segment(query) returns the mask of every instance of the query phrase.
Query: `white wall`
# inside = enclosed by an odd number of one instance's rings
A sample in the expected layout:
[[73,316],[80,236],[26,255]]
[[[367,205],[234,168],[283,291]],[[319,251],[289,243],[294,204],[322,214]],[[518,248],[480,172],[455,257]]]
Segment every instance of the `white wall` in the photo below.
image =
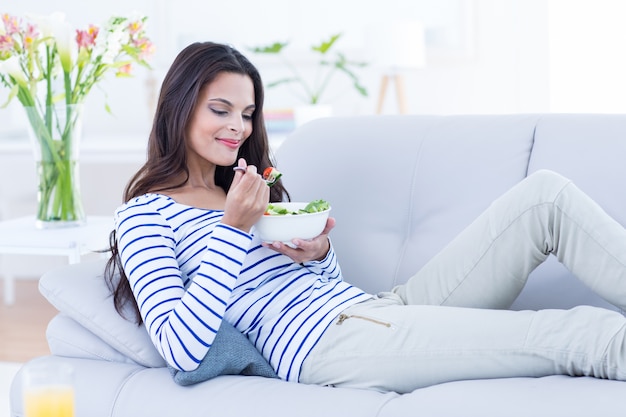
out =
[[547,40],[548,28],[547,2],[543,0],[475,0],[470,33],[473,46],[470,54],[453,58],[442,57],[434,53],[430,53],[427,67],[411,75],[408,85],[411,112],[420,113],[453,114],[544,112],[549,111],[548,78],[548,59],[549,53]]
[[[401,18],[424,21],[427,31],[428,45],[425,68],[405,73],[409,113],[455,114],[565,111],[614,112],[626,109],[626,76],[626,25],[626,3],[621,0],[414,0],[317,0],[313,3],[276,0],[228,2],[198,2],[194,0],[114,0],[86,4],[79,0],[5,0],[0,8],[12,14],[65,12],[69,21],[78,26],[101,22],[111,15],[139,11],[149,15],[149,33],[157,45],[153,71],[138,70],[133,80],[110,79],[88,98],[85,128],[87,137],[121,133],[143,137],[149,129],[151,116],[150,102],[164,73],[177,52],[191,41],[210,40],[230,43],[249,55],[267,81],[283,74],[283,68],[274,61],[247,52],[248,47],[276,41],[292,41],[291,51],[303,59],[297,63],[306,68],[305,48],[339,31],[344,34],[338,46],[350,57],[367,60],[372,65],[359,72],[370,93],[368,98],[359,97],[340,76],[335,79],[329,98],[337,115],[374,113],[381,75],[372,40],[386,24]],[[267,91],[267,108],[292,107],[299,103],[286,87]],[[20,110],[0,110],[0,123],[5,126],[17,123],[8,113],[19,114]],[[395,98],[392,91],[385,101],[384,113],[397,112]],[[106,114],[102,106],[106,97],[113,110],[114,116]]]
[[[385,0],[318,0],[313,3],[278,0],[227,2],[198,2],[194,0],[113,0],[89,3],[88,8],[81,0],[9,0],[3,2],[2,10],[19,16],[28,13],[45,14],[60,10],[65,12],[68,20],[77,27],[102,22],[112,14],[125,14],[136,10],[149,15],[148,31],[158,47],[153,62],[155,70],[151,72],[140,69],[132,80],[110,79],[88,98],[85,119],[86,137],[122,132],[143,135],[149,130],[151,112],[148,103],[155,91],[147,83],[158,83],[175,55],[184,45],[196,40],[211,40],[230,43],[246,53],[257,64],[266,81],[282,74],[282,67],[273,61],[248,53],[247,48],[279,40],[292,42],[291,50],[304,56],[305,48],[339,31],[344,34],[338,46],[350,57],[367,60],[372,65],[359,72],[370,93],[368,99],[357,95],[341,77],[336,77],[329,98],[337,115],[367,114],[375,111],[381,73],[370,41],[383,26],[400,18],[424,21],[429,39],[426,68],[406,73],[409,113],[493,113],[549,110],[548,78],[548,6],[545,0]],[[298,103],[287,88],[267,91],[267,107],[291,107]],[[395,98],[392,94],[386,98],[384,113],[396,112]],[[108,115],[103,108],[105,93],[114,115]],[[0,111],[0,118],[6,119],[7,111]]]
[[626,112],[626,24],[626,2],[619,0],[551,0],[549,12],[551,26],[549,32],[550,52],[550,94],[551,110],[555,112],[594,112],[621,113]]

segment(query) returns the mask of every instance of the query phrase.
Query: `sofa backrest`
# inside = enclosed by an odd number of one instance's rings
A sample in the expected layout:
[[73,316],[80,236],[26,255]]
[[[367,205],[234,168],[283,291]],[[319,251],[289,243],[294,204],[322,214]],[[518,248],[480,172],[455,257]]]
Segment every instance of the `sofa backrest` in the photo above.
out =
[[[571,178],[621,223],[626,225],[626,197],[622,191],[626,176],[626,168],[621,160],[626,154],[626,116],[615,115],[530,115],[408,116],[367,116],[318,119],[303,126],[290,135],[276,152],[276,163],[284,175],[284,182],[295,202],[323,198],[331,203],[337,226],[331,234],[346,280],[370,292],[385,291],[406,280],[467,225],[498,196],[530,173],[543,168],[551,169]],[[527,287],[511,308],[566,308],[580,304],[598,305],[613,308],[574,279],[553,257],[532,274]]]

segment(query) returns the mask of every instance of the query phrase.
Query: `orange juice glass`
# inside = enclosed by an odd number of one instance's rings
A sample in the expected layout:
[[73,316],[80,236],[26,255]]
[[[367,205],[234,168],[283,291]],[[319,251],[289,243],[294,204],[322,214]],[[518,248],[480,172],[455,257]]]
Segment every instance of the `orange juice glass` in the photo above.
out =
[[24,417],[74,417],[74,401],[73,372],[69,365],[61,363],[40,363],[32,362],[25,366],[23,384]]

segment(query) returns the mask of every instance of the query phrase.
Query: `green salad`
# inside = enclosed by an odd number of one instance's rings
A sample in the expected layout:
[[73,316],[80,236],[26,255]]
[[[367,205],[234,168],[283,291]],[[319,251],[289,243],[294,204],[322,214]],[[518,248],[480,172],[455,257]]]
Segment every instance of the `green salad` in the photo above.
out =
[[289,210],[279,204],[270,203],[266,210],[265,215],[295,215],[300,214],[321,212],[329,209],[331,207],[327,201],[320,199],[309,202],[305,207],[305,208],[294,211],[293,210]]

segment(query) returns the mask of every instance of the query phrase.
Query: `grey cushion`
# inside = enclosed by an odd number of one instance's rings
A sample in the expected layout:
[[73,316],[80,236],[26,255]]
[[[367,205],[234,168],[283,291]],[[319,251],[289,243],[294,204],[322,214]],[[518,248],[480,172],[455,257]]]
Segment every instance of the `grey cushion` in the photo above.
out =
[[[75,265],[70,269],[63,268],[55,269],[43,275],[39,283],[39,289],[42,295],[55,307],[61,312],[88,330],[115,350],[138,364],[148,367],[163,367],[167,365],[154,347],[144,326],[139,326],[121,317],[114,308],[111,294],[104,280],[103,274],[93,274],[94,270],[104,271],[105,260],[95,260]],[[65,344],[69,351],[64,355],[62,344],[58,344],[56,353],[62,356],[71,356],[71,352],[77,350],[91,353],[94,349],[94,340],[91,336],[84,333],[74,333],[71,340],[64,336]],[[53,329],[49,329],[49,336],[54,338],[57,334]]]

